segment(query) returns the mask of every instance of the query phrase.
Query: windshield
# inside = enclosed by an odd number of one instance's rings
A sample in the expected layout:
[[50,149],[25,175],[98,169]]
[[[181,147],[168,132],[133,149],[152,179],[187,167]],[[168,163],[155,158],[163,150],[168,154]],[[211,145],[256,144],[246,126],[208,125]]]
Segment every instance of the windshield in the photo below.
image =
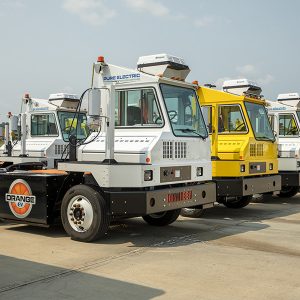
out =
[[263,105],[249,102],[245,102],[245,105],[246,109],[254,134],[255,138],[258,140],[269,140],[274,141],[275,139],[273,132],[270,125],[269,119],[268,119],[265,107]]
[[85,114],[83,113],[68,112],[64,112],[60,111],[62,112],[58,112],[58,116],[61,130],[64,141],[69,141],[69,136],[74,135],[80,140],[84,139],[88,136],[89,132],[87,125],[87,119]]
[[185,136],[194,137],[199,136],[205,139],[208,135],[207,130],[205,124],[200,108],[196,94],[194,90],[190,88],[186,88],[170,85],[165,84],[161,84],[161,89],[165,104],[168,112],[168,116],[175,136]]

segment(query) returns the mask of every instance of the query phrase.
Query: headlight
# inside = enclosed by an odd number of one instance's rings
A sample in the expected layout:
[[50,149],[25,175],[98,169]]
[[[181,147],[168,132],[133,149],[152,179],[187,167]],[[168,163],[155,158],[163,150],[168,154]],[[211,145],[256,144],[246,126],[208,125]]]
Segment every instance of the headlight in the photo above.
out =
[[269,170],[273,170],[273,163],[270,163],[269,166]]
[[297,161],[297,167],[300,167],[300,161]]
[[241,165],[240,166],[240,170],[241,172],[245,172],[245,165],[243,164]]
[[153,178],[153,171],[151,170],[145,170],[144,173],[144,181],[151,181]]
[[197,167],[196,172],[196,174],[199,178],[199,176],[203,176],[203,167]]

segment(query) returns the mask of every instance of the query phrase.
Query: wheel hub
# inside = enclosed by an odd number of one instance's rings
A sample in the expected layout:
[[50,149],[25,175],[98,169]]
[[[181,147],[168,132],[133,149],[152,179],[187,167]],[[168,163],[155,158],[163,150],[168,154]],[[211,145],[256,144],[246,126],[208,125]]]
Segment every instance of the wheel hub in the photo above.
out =
[[90,227],[92,223],[93,217],[93,209],[91,204],[87,198],[83,196],[78,195],[74,197],[73,197],[70,202],[68,206],[68,220],[70,225],[75,231],[79,232],[83,232],[87,231]]

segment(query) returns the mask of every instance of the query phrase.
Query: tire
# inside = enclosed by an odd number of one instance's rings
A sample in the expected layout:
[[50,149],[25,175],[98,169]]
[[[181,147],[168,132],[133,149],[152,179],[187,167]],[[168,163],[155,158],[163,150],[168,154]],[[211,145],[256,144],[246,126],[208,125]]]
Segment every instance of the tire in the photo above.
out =
[[175,210],[158,213],[146,215],[142,217],[146,223],[147,222],[149,225],[156,226],[165,226],[170,224],[176,221],[180,214],[181,210],[182,209],[177,209]]
[[74,186],[67,191],[62,201],[61,210],[61,217],[63,226],[67,234],[74,240],[82,242],[91,242],[99,239],[107,233],[110,222],[110,217],[107,205],[104,199],[97,190],[90,186],[81,184]]
[[184,217],[195,218],[199,218],[203,215],[204,211],[203,209],[199,208],[182,208],[181,211],[180,215]]
[[294,196],[298,193],[299,189],[299,187],[297,186],[293,186],[291,187],[284,187],[280,192],[278,195],[278,197],[289,198]]
[[235,197],[231,197],[222,202],[222,204],[228,208],[238,209],[241,208],[245,207],[250,203],[252,199],[252,195],[248,196],[243,196]]

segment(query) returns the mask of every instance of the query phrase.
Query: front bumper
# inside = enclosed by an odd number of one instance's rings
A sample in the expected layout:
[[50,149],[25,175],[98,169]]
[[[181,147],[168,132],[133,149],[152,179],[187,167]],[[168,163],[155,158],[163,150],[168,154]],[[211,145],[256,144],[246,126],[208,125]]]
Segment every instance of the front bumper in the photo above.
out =
[[250,177],[228,178],[220,178],[216,177],[212,179],[217,183],[217,197],[228,196],[226,197],[233,196],[246,196],[256,194],[261,194],[270,192],[281,191],[281,175],[271,175],[269,176]]
[[296,186],[300,186],[300,173],[297,171],[280,171],[279,173],[281,177],[282,185],[282,187],[289,187]]
[[216,200],[216,189],[214,181],[197,185],[191,185],[183,187],[171,188],[164,188],[151,191],[122,191],[118,192],[110,191],[105,192],[107,198],[110,204],[110,209],[112,216],[139,216],[177,209],[194,206],[211,207]]

